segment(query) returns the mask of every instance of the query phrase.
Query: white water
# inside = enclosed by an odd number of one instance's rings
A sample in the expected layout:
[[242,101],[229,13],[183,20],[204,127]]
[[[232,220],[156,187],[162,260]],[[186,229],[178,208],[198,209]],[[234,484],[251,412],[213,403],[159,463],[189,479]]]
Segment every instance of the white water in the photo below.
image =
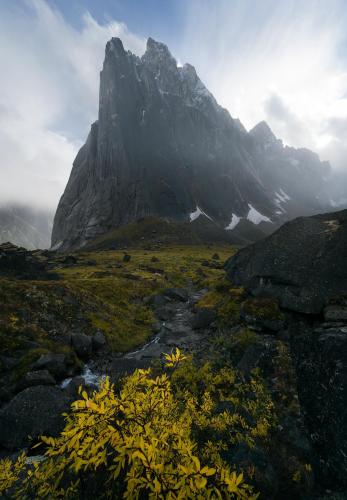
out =
[[139,349],[129,353],[124,356],[128,358],[148,348],[150,345],[155,344],[159,342],[160,338],[159,336],[156,336],[149,342],[145,344]]
[[[105,376],[98,373],[94,373],[88,365],[85,365],[82,373],[81,376],[83,378],[86,385],[94,385],[99,386],[100,382],[104,377]],[[70,377],[65,379],[61,382],[60,387],[63,389],[65,389],[71,381],[73,379]]]

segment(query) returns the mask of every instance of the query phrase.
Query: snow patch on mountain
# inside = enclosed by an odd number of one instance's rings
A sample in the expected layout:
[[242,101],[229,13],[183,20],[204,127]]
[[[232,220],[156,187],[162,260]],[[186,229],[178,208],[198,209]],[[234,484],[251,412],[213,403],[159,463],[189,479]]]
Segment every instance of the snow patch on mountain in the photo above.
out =
[[212,220],[210,216],[209,216],[197,206],[195,211],[190,213],[189,215],[190,219],[190,222],[192,222],[197,219],[200,215],[204,215],[205,216],[210,220]]
[[281,205],[281,203],[286,203],[291,200],[290,196],[281,188],[280,187],[279,192],[275,192],[275,196],[276,194],[275,200],[276,204]]
[[241,218],[236,215],[237,214],[232,214],[231,220],[228,226],[225,227],[225,230],[232,230],[237,226],[241,219]]
[[249,204],[249,211],[247,217],[248,220],[256,225],[264,221],[264,222],[268,222],[272,223],[271,219],[270,219],[256,210],[253,206]]

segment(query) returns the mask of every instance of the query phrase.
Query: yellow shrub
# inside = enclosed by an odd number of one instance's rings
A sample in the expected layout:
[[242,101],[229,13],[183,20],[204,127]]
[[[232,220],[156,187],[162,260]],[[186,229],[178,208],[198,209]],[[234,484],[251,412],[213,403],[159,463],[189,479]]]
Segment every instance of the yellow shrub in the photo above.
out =
[[[73,403],[71,412],[66,417],[66,427],[58,438],[41,437],[46,446],[46,460],[27,470],[24,480],[17,481],[16,498],[92,498],[88,483],[88,477],[105,477],[96,498],[203,499],[232,498],[237,499],[257,499],[251,487],[245,483],[243,475],[227,466],[220,453],[225,446],[218,436],[229,437],[231,441],[244,439],[250,441],[252,437],[267,434],[271,405],[262,393],[265,403],[261,408],[255,399],[246,400],[249,391],[261,393],[258,382],[253,380],[250,386],[235,390],[227,389],[237,387],[235,372],[225,370],[214,374],[210,368],[204,368],[207,384],[194,394],[181,385],[182,391],[176,394],[174,387],[178,384],[180,365],[185,372],[191,364],[177,349],[173,355],[166,355],[167,372],[155,376],[150,369],[137,371],[125,378],[119,391],[106,379],[99,390],[90,395],[81,390],[81,399]],[[5,471],[0,478],[0,493],[11,487],[24,467],[22,456],[19,463],[5,462]],[[255,425],[245,424],[237,409],[243,401],[251,414],[258,417]],[[217,411],[218,402],[226,399],[235,406],[235,412],[229,410]]]

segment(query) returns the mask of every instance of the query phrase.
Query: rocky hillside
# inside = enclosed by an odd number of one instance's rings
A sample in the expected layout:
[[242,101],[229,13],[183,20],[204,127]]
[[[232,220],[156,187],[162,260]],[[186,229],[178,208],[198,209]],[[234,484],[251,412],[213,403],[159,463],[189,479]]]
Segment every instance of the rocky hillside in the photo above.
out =
[[[309,151],[286,148],[276,139],[266,125],[260,124],[249,133],[220,106],[198,77],[194,67],[189,64],[179,67],[166,46],[149,38],[145,55],[140,58],[125,50],[120,39],[114,37],[107,43],[104,63],[100,78],[99,118],[92,126],[86,143],[76,157],[68,184],[58,206],[53,227],[52,247],[61,250],[82,247],[89,240],[144,217],[151,215],[182,222],[193,220],[203,215],[221,228],[233,231],[242,218],[256,225],[261,224],[274,228],[297,212],[309,213],[329,207],[329,201],[324,195],[324,176],[328,175],[329,167]],[[312,185],[312,172],[316,181]]]
[[[227,262],[226,269],[231,282],[245,288],[249,295],[243,306],[242,315],[246,323],[263,332],[276,331],[279,338],[285,339],[290,348],[290,356],[296,372],[298,394],[301,411],[314,455],[315,470],[321,484],[330,490],[336,488],[341,492],[346,492],[347,444],[346,438],[347,422],[347,387],[346,382],[347,370],[347,210],[339,212],[297,219],[284,225],[281,229],[266,239],[240,251]],[[258,351],[249,356],[262,364],[267,351],[266,342]]]

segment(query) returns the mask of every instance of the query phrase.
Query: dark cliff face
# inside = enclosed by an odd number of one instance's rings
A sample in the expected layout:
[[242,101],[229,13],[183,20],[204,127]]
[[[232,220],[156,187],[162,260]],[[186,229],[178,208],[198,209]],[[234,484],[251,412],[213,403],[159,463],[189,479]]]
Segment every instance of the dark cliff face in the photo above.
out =
[[264,170],[264,152],[255,138],[246,132],[238,120],[233,120],[227,111],[220,107],[198,77],[194,68],[187,64],[180,69],[165,45],[148,39],[146,53],[140,58],[124,50],[121,40],[114,38],[107,43],[104,63],[100,78],[99,119],[92,126],[88,139],[76,157],[68,184],[58,206],[55,218],[51,245],[61,250],[81,247],[92,238],[145,216],[152,215],[178,221],[188,221],[192,212],[201,211],[222,228],[227,227],[234,216],[246,218],[251,210],[275,221],[282,216],[272,189],[265,187],[261,174]]

